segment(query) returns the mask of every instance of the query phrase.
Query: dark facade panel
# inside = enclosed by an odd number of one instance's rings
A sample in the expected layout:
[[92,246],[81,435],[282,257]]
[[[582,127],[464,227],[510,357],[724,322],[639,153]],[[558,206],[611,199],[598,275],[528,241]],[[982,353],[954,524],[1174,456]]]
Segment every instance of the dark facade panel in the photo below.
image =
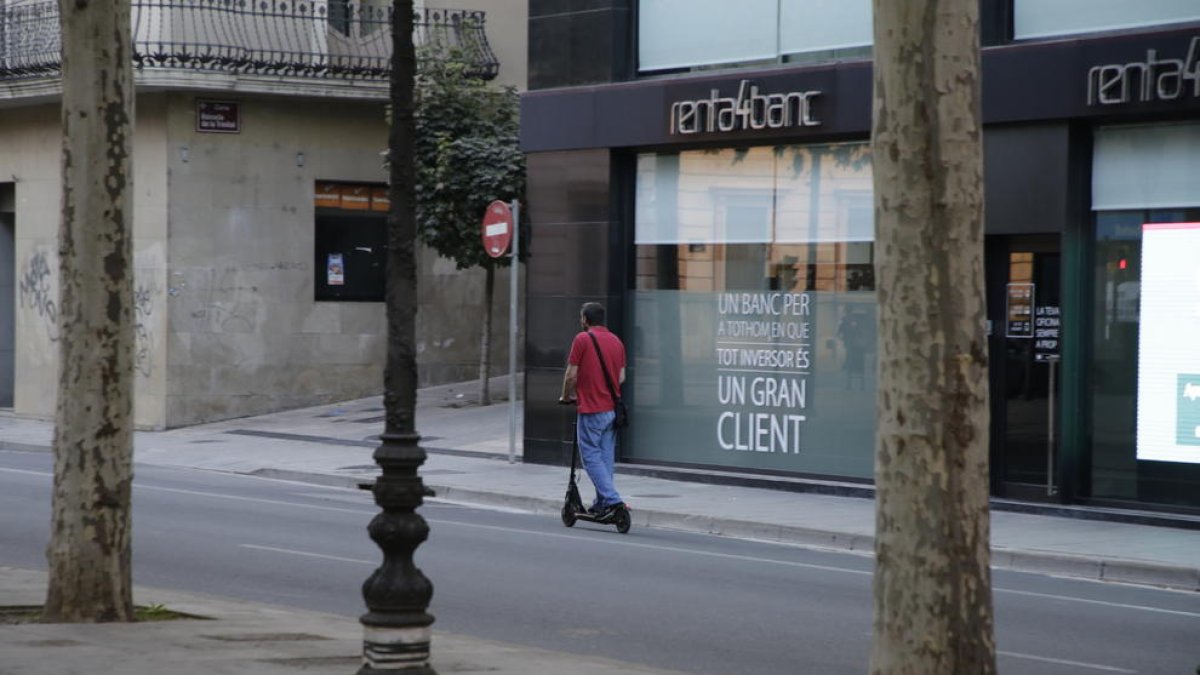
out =
[[1013,9],[1011,0],[979,0],[980,8],[979,16],[981,44],[986,47],[995,45],[1004,44],[1011,40],[1013,30],[1012,25]]
[[627,72],[632,24],[629,0],[585,1],[563,2],[531,2],[529,22],[529,88],[537,89],[605,83],[624,78]]
[[529,42],[528,77],[528,85],[531,90],[572,84],[570,56],[572,47],[571,42],[573,38],[572,29],[575,17],[571,15],[558,14],[544,17],[530,17],[528,35]]
[[[551,440],[526,438],[523,444],[525,461],[532,463],[566,466],[570,464],[572,445],[570,440],[557,441]],[[618,455],[621,450],[618,445]]]
[[538,263],[529,267],[527,281],[531,295],[579,295],[600,296],[608,293],[611,256],[609,244],[611,226],[608,222],[546,225],[538,227],[530,249],[531,261],[537,257]]
[[[571,342],[580,329],[579,314],[581,306],[586,302],[598,302],[604,305],[608,311],[610,328],[623,338],[621,298],[610,295],[565,294],[559,295],[530,293],[527,314],[527,343],[526,363],[533,367],[557,368],[561,372],[566,362]],[[564,259],[562,265],[579,265],[578,259]]]
[[[1070,117],[1082,111],[1080,90],[1085,89],[1087,69],[1083,65],[1075,42],[1002,47],[986,50],[982,65],[982,111],[985,123],[1042,120]],[[1078,81],[1079,88],[1063,85]]]
[[[611,170],[610,153],[606,150],[586,150],[588,151],[539,153],[529,155],[527,161],[528,191],[527,215],[533,228],[553,224],[609,221],[611,217],[610,174]],[[530,246],[537,247],[536,234]]]
[[[522,96],[520,105],[521,111],[520,137],[522,149],[529,152],[593,148],[598,147],[592,140],[595,135],[595,116],[597,108],[593,88],[574,88],[549,92],[530,92]],[[581,142],[587,138],[590,142]]]
[[613,87],[604,95],[588,97],[588,106],[593,113],[594,143],[616,142],[615,147],[631,147],[655,145],[662,142],[661,125],[636,112],[646,110],[667,110],[667,90],[663,87]]
[[1011,234],[1056,233],[1063,230],[1068,212],[1068,191],[1070,164],[1070,131],[1067,123],[1047,125],[1026,125],[988,128],[984,134],[985,194],[985,227],[987,234]]
[[[560,373],[566,362],[571,341],[579,329],[579,310],[584,302],[605,302],[605,296],[569,295],[552,296],[548,295],[535,296],[531,295],[527,315],[527,363],[539,367],[558,368]],[[563,264],[577,264],[576,260]]]
[[556,403],[561,395],[564,367],[560,365],[553,368],[535,368],[528,371],[526,384],[527,408],[525,415],[525,423],[530,429],[525,435],[529,437],[558,441],[570,439],[570,429],[575,410]]
[[628,8],[631,0],[529,0],[529,16],[532,18],[618,8]]

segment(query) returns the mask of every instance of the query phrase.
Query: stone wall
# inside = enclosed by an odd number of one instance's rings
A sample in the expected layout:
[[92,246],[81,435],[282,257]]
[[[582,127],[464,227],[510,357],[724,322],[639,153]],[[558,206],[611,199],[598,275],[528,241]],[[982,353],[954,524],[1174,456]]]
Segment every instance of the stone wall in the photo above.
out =
[[[43,419],[53,417],[57,390],[59,277],[58,270],[58,231],[61,194],[59,106],[39,105],[29,107],[0,109],[0,176],[13,183],[15,246],[15,363],[13,412]],[[165,389],[163,339],[166,333],[164,281],[166,274],[166,201],[164,103],[162,96],[140,97],[135,138],[134,219],[138,338],[135,419],[140,427],[157,427],[163,424],[161,397]]]
[[317,180],[381,183],[386,179],[379,156],[387,138],[382,104],[254,98],[241,100],[241,132],[236,134],[198,133],[194,128],[195,97],[181,93],[169,95],[168,139],[170,250],[166,426],[175,426],[361,397],[381,392],[386,340],[383,302],[315,302],[314,241],[314,191]]

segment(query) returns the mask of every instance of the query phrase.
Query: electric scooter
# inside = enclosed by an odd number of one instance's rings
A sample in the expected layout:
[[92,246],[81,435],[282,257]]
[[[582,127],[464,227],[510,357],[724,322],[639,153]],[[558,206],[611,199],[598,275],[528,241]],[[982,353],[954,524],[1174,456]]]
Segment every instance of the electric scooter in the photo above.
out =
[[[576,423],[573,441],[572,460],[568,486],[564,504],[561,511],[561,517],[563,524],[567,527],[572,527],[578,521],[582,521],[614,525],[619,533],[624,534],[630,530],[631,524],[631,515],[627,506],[623,503],[602,515],[593,513],[584,507],[578,487],[576,476],[579,455],[578,426]],[[561,403],[565,405],[574,405],[572,401]]]

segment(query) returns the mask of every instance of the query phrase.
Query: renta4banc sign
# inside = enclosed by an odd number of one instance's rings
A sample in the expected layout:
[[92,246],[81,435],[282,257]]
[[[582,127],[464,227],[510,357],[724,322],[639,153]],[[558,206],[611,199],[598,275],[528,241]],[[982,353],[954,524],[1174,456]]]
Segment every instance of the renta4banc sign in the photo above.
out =
[[812,91],[764,94],[749,80],[741,80],[736,96],[723,96],[719,88],[712,88],[710,98],[674,102],[670,108],[669,131],[671,135],[686,135],[702,133],[725,133],[738,131],[820,126],[821,122],[814,116],[813,103],[823,92]]
[[1183,58],[1161,57],[1157,49],[1148,49],[1144,61],[1101,65],[1093,67],[1089,70],[1087,81],[1087,102],[1088,106],[1123,104],[1137,102],[1171,101],[1189,97],[1200,97],[1200,37],[1193,37],[1185,54],[1180,54]]

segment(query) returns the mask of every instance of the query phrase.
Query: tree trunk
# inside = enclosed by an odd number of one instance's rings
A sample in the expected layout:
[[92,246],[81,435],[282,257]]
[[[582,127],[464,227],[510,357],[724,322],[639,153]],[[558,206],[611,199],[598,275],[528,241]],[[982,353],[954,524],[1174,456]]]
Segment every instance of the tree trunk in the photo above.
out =
[[49,582],[44,618],[60,622],[132,621],[133,615],[131,584],[130,504],[132,475],[132,396],[134,372],[134,344],[131,210],[133,91],[129,0],[64,0],[60,2],[63,59],[62,150],[63,197],[60,230],[60,357],[54,444],[55,464],[52,531],[47,551]]
[[495,266],[489,263],[485,265],[486,275],[484,294],[484,316],[481,341],[480,374],[480,406],[490,406],[490,380],[493,303],[495,276]]
[[982,163],[979,88],[978,3],[973,0],[874,0],[874,119],[872,141],[876,209],[880,360],[876,456],[877,514],[872,673],[928,675],[996,672],[989,562],[987,373],[983,266]]

